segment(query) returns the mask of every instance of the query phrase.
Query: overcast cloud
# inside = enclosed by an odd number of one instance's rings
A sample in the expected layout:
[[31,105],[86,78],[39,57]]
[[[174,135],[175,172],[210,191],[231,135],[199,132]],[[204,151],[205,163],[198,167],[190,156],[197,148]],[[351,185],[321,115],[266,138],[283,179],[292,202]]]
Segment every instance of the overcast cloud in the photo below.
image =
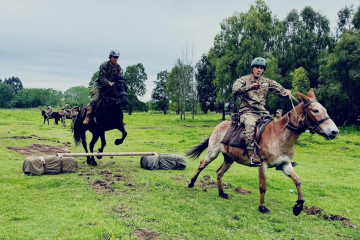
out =
[[[220,23],[235,12],[247,12],[251,4],[255,4],[255,0],[166,0],[133,0],[129,1],[121,0],[64,0],[60,1],[40,0],[0,0],[0,80],[12,76],[19,77],[25,88],[52,88],[56,90],[64,91],[73,86],[87,86],[92,76],[98,69],[100,64],[107,59],[110,49],[118,49],[121,55],[118,62],[125,69],[130,65],[142,63],[148,76],[146,83],[147,93],[141,100],[146,101],[150,100],[157,73],[164,70],[170,71],[186,46],[194,50],[193,62],[195,63],[212,47],[214,37],[220,30]],[[266,3],[274,15],[282,21],[293,8],[300,12],[305,6],[311,6],[315,11],[319,11],[331,21],[331,31],[335,32],[338,11],[347,6],[359,6],[359,0],[319,0],[315,1],[267,0]]]

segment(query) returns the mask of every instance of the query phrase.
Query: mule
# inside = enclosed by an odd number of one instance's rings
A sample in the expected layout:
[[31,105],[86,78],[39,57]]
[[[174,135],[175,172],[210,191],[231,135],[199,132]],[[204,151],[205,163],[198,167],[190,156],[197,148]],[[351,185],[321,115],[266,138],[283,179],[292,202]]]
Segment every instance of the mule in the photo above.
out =
[[[266,178],[267,169],[276,167],[277,170],[281,170],[285,175],[291,178],[295,185],[298,193],[298,198],[293,208],[294,215],[299,215],[303,208],[304,199],[301,187],[301,182],[291,163],[295,153],[294,146],[300,135],[300,134],[309,129],[311,133],[316,133],[322,136],[327,140],[335,139],[339,131],[337,127],[328,115],[326,110],[317,100],[311,88],[306,95],[297,92],[301,100],[300,104],[276,121],[270,122],[265,128],[259,143],[260,149],[258,153],[261,160],[261,165],[258,170],[260,198],[260,202],[258,210],[262,213],[269,214],[270,210],[265,206]],[[210,137],[206,139],[200,144],[192,148],[187,155],[194,159],[198,158],[203,151],[208,148],[205,158],[200,164],[194,176],[188,186],[189,188],[193,187],[201,171],[209,164],[216,159],[221,151],[224,157],[224,162],[217,171],[217,183],[219,196],[228,199],[228,194],[224,193],[222,186],[222,178],[227,170],[229,169],[234,161],[242,165],[251,166],[249,158],[244,149],[236,148],[222,144],[221,142],[231,123],[230,121],[224,121],[216,126]]]
[[[86,153],[88,153],[86,138],[86,131],[90,131],[92,134],[92,139],[89,145],[90,152],[93,153],[94,146],[100,136],[101,142],[101,146],[98,150],[98,152],[102,152],[106,145],[105,132],[110,130],[117,129],[122,133],[122,137],[115,140],[115,145],[119,145],[122,144],[127,135],[124,126],[123,119],[124,117],[122,107],[127,104],[127,86],[125,80],[117,80],[113,86],[108,88],[108,90],[101,96],[96,110],[93,117],[91,119],[89,124],[85,125],[82,123],[86,116],[87,106],[81,109],[75,121],[73,132],[75,143],[77,145],[81,142]],[[93,156],[87,156],[87,164],[94,166],[98,165]],[[96,157],[100,159],[101,155]]]
[[54,119],[54,124],[58,125],[58,122],[60,118],[60,116],[58,112],[52,112],[49,117],[46,113],[46,111],[42,110],[41,111],[42,115],[44,119],[43,125],[44,124],[45,124],[46,119],[48,123],[49,126],[49,119]]

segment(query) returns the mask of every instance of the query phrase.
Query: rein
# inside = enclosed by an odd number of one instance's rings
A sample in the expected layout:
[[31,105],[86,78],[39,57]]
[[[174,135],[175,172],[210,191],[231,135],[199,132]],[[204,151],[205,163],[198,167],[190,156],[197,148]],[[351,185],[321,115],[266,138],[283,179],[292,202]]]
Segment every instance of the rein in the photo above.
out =
[[311,134],[313,134],[317,132],[321,132],[321,130],[319,127],[322,123],[330,119],[330,117],[326,117],[321,120],[317,121],[312,120],[308,115],[306,108],[313,103],[318,101],[313,100],[303,103],[302,107],[305,118],[302,119],[297,113],[295,109],[295,107],[293,103],[292,98],[297,101],[294,96],[293,97],[290,93],[289,98],[292,104],[294,112],[299,120],[298,122],[302,122],[303,127],[298,127],[293,124],[290,120],[289,116],[290,112],[287,113],[286,116],[287,121],[286,128],[298,134],[300,134],[306,130],[309,130]]

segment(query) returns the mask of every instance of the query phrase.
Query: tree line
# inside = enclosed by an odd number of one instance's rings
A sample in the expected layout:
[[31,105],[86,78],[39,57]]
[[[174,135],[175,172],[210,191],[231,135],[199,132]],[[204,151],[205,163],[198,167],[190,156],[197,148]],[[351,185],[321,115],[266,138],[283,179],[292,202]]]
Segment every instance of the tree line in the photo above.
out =
[[[308,6],[299,12],[295,10],[290,11],[283,21],[273,16],[269,8],[263,0],[256,0],[254,5],[251,5],[248,12],[237,13],[223,20],[220,26],[220,31],[214,38],[214,45],[194,66],[188,64],[182,59],[178,59],[170,72],[162,71],[157,76],[156,86],[152,93],[151,108],[165,112],[170,108],[180,113],[184,111],[184,107],[192,111],[194,107],[194,99],[204,113],[211,111],[221,112],[224,120],[226,112],[236,111],[239,103],[232,93],[232,86],[237,78],[251,73],[250,64],[255,57],[263,57],[267,59],[267,68],[263,76],[277,81],[286,88],[291,89],[296,96],[295,90],[306,94],[310,88],[314,88],[319,101],[327,107],[330,116],[340,125],[355,124],[360,115],[360,95],[356,92],[360,85],[360,7],[355,11],[353,6],[345,7],[338,12],[338,17],[336,33],[330,32],[330,22],[325,16]],[[278,107],[290,111],[291,105],[290,100],[270,95],[267,102],[267,108],[274,113]]]
[[[82,86],[77,86],[67,89],[64,93],[50,88],[49,89],[33,88],[29,89],[23,88],[21,80],[17,77],[11,77],[2,81],[0,78],[0,107],[5,108],[15,107],[16,108],[31,108],[44,107],[49,105],[58,108],[62,108],[67,103],[73,107],[77,106],[81,107],[90,102],[91,90],[100,71],[96,71],[93,75],[88,87]],[[145,82],[147,78],[144,66],[140,63],[134,65],[128,66],[124,74],[127,79],[128,91],[128,104],[125,110],[130,114],[134,111],[147,111],[148,109],[147,105],[139,100],[138,101],[138,96],[142,96],[145,94],[146,90]]]

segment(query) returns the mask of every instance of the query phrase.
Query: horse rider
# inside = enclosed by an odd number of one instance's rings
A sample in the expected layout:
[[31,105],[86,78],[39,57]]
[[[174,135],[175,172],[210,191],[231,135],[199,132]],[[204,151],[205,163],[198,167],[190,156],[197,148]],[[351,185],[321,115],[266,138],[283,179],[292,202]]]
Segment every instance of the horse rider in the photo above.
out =
[[100,65],[98,78],[95,81],[92,91],[92,97],[89,108],[88,108],[85,119],[84,118],[83,124],[87,125],[90,121],[90,116],[97,105],[99,98],[102,94],[109,86],[113,86],[115,80],[122,77],[123,71],[120,66],[117,62],[120,54],[117,50],[111,50],[109,54],[109,60],[104,62]]
[[271,80],[262,76],[266,68],[266,60],[261,57],[256,57],[251,63],[252,74],[237,79],[233,85],[232,89],[234,94],[241,96],[241,102],[239,110],[240,117],[240,121],[245,127],[245,139],[248,157],[250,158],[250,163],[255,166],[261,166],[261,161],[258,155],[254,153],[254,139],[253,137],[257,120],[264,116],[270,116],[269,112],[265,109],[266,97],[269,92],[278,95],[285,97],[290,95],[290,90],[283,88],[280,84],[273,80]]
[[283,113],[282,109],[277,109],[276,112],[275,116],[277,120],[278,119],[282,117],[282,113]]
[[46,111],[46,114],[49,119],[51,117],[52,109],[52,108],[49,104]]
[[70,103],[66,103],[64,109],[66,113],[66,115],[70,116],[71,115],[71,111],[72,109],[69,104]]

